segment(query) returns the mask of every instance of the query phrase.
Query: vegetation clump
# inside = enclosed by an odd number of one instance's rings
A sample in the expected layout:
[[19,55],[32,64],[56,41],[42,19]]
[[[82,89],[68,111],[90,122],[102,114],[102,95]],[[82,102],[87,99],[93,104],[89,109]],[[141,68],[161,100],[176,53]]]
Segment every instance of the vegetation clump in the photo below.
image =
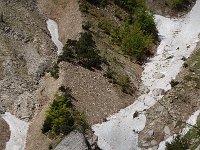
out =
[[190,2],[187,0],[166,0],[166,2],[172,9],[181,10],[183,10],[186,6],[187,8],[187,4]]
[[200,142],[200,120],[198,120],[197,123],[197,125],[195,125],[183,136],[179,135],[170,143],[166,143],[166,150],[184,150],[189,149],[194,150],[199,146]]
[[120,75],[114,71],[110,68],[108,66],[108,68],[104,76],[108,78],[109,80],[110,78],[110,82],[114,84],[116,84],[120,86],[122,91],[123,92],[127,94],[131,94],[130,95],[134,93],[134,89],[131,85],[131,83],[130,78],[126,75],[122,75],[122,74]]
[[[46,114],[46,118],[43,125],[42,129],[42,133],[46,133],[50,131],[55,134],[58,135],[62,133],[63,134],[67,134],[72,131],[72,130],[77,129],[83,130],[85,125],[84,117],[85,118],[83,114],[78,112],[75,108],[72,103],[73,98],[70,93],[70,89],[66,88],[64,94],[60,96],[58,95],[56,95],[54,100],[50,107],[47,111]],[[63,91],[63,86],[62,89]]]
[[92,37],[92,34],[89,32],[83,32],[85,33],[81,33],[81,35],[78,41],[69,39],[65,45],[63,49],[63,52],[61,56],[60,54],[58,61],[66,61],[81,65],[86,68],[90,69],[97,68],[95,69],[100,69],[103,62],[104,61],[99,54],[99,52],[96,47],[95,42]]
[[51,67],[49,71],[51,75],[51,76],[55,78],[56,79],[60,78],[59,77],[59,68],[58,63],[55,63],[52,68]]

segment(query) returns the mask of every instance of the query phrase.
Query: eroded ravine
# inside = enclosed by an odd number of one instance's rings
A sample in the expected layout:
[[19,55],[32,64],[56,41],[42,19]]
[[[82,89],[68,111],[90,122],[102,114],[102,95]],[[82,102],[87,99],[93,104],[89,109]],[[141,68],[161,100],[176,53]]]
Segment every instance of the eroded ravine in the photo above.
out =
[[[121,110],[117,113],[109,117],[107,122],[100,124],[95,125],[92,127],[98,137],[98,144],[102,149],[107,150],[126,150],[139,149],[138,144],[138,132],[142,130],[145,126],[146,120],[145,111],[155,104],[157,101],[163,97],[163,94],[171,88],[170,81],[176,77],[180,70],[183,64],[182,58],[184,57],[188,58],[195,48],[199,40],[198,36],[200,32],[200,0],[197,0],[196,4],[190,12],[186,15],[181,18],[172,19],[163,17],[155,14],[155,20],[161,41],[156,53],[155,57],[152,58],[145,64],[143,73],[141,79],[144,86],[149,89],[146,93],[142,95],[131,105],[126,108]],[[136,111],[139,112],[139,116],[134,118],[133,119],[133,115]]]

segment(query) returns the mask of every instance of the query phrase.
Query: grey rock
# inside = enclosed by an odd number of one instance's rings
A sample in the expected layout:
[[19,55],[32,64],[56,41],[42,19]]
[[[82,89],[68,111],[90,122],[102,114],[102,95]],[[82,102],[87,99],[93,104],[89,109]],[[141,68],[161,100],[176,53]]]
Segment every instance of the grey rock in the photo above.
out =
[[170,128],[167,126],[164,127],[165,139],[166,139],[170,136],[171,132],[170,133]]
[[149,136],[153,136],[154,134],[154,130],[150,130],[148,133]]
[[149,142],[142,144],[143,147],[148,147],[152,144]]
[[152,92],[154,96],[158,96],[166,94],[165,93],[164,89],[157,88],[159,89],[154,89]]
[[157,112],[163,112],[164,108],[163,106],[159,106],[157,109]]
[[158,148],[158,146],[155,146],[150,149],[152,150],[157,150]]
[[154,146],[158,144],[158,142],[156,140],[152,140],[151,143],[152,146]]
[[162,73],[157,72],[152,76],[156,79],[160,79],[166,76]]
[[57,146],[54,150],[88,150],[88,148],[86,144],[85,139],[83,134],[77,131],[74,131],[72,132],[65,137]]
[[90,139],[88,141],[91,146],[94,145],[96,145],[98,140],[98,137],[94,134],[93,133],[93,137]]

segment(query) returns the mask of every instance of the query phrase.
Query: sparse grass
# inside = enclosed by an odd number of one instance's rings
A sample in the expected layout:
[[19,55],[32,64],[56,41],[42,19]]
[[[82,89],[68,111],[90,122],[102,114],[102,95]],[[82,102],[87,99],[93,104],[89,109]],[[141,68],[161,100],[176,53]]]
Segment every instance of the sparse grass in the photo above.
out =
[[167,143],[166,146],[166,150],[183,150],[187,149],[194,150],[200,145],[200,120],[198,120],[196,125],[189,130],[188,133],[186,133],[182,138],[180,135],[175,138],[171,143]]
[[188,63],[186,64],[188,64],[187,67],[189,67],[189,74],[184,77],[185,80],[189,81],[193,81],[197,84],[196,85],[195,87],[199,89],[200,89],[200,49],[198,49],[195,53],[195,55],[193,54],[190,59]]
[[185,6],[188,2],[188,0],[166,0],[166,4],[167,4],[173,9],[182,10],[186,7]]
[[111,83],[119,85],[121,88],[122,92],[124,92],[124,93],[132,95],[134,92],[134,90],[132,86],[131,85],[130,79],[127,75],[121,74],[119,74],[111,69],[109,66],[104,76],[108,78],[108,80],[109,78]]

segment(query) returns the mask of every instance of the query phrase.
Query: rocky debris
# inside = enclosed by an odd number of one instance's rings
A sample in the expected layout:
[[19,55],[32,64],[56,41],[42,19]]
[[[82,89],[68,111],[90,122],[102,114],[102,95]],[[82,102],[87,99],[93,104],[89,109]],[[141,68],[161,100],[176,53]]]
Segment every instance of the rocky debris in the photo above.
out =
[[165,90],[163,89],[157,88],[159,89],[154,89],[152,92],[154,96],[158,96],[163,95],[165,94]]
[[99,150],[99,148],[97,144],[98,140],[98,138],[94,133],[92,137],[92,138],[88,140],[89,145],[87,146],[89,146],[91,150]]
[[154,130],[150,130],[148,133],[149,136],[153,136],[154,134]]
[[139,90],[141,94],[147,94],[151,91],[144,85],[140,85]]
[[40,84],[46,71],[52,64],[52,63],[56,58],[56,50],[49,34],[47,34],[48,30],[46,24],[45,19],[40,13],[36,7],[36,1],[34,0],[29,1],[23,0],[8,0],[6,1],[0,1],[0,13],[1,17],[0,22],[0,88],[0,110],[3,112],[8,111],[20,118],[24,120],[29,120],[33,117],[36,106],[40,104],[39,93],[37,91],[42,85]]
[[166,76],[162,73],[157,72],[152,76],[156,79],[160,79]]
[[133,115],[133,119],[137,117],[138,117],[139,113],[138,111],[135,111]]
[[172,55],[166,58],[167,59],[171,59],[175,56]]
[[165,138],[166,140],[169,136],[170,138],[171,133],[170,130],[171,129],[167,126],[164,127]]
[[85,138],[83,134],[77,131],[74,131],[72,132],[65,137],[57,146],[54,150],[88,150],[88,147],[86,143]]

